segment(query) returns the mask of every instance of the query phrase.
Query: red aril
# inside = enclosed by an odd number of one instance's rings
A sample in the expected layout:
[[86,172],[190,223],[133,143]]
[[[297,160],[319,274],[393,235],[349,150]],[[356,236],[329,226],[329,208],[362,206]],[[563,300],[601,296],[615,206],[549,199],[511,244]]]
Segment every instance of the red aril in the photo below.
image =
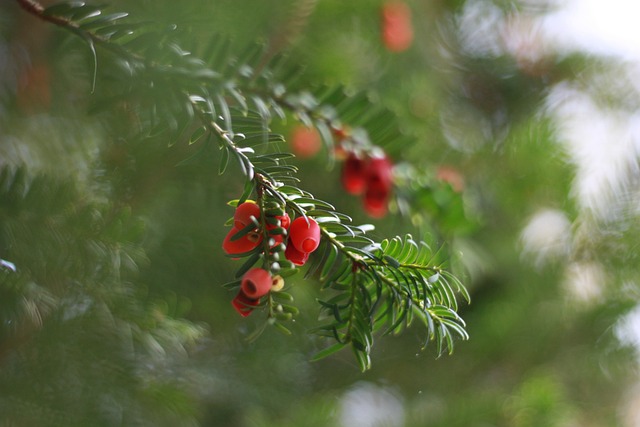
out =
[[366,177],[366,187],[364,197],[364,207],[366,212],[371,216],[376,218],[380,218],[386,215],[388,207],[388,201],[390,197],[393,185],[392,164],[390,160],[386,157],[378,157],[370,160],[367,170]]
[[285,258],[297,266],[301,266],[305,264],[308,259],[309,255],[308,253],[304,253],[299,251],[291,244],[286,246],[285,254]]
[[250,217],[253,217],[259,221],[260,213],[260,208],[256,203],[252,202],[245,202],[239,205],[238,205],[234,213],[234,228],[241,229],[247,226],[254,221]]
[[280,220],[280,227],[287,229],[290,227],[291,221],[289,215],[285,212],[283,215],[275,217]]
[[262,234],[252,231],[237,239],[232,240],[233,237],[240,229],[233,227],[226,236],[223,242],[222,247],[225,253],[232,255],[248,252],[257,247],[262,241]]
[[294,246],[299,252],[306,253],[313,252],[318,246],[320,242],[320,227],[314,219],[309,217],[306,218],[301,216],[295,219],[291,224],[289,230],[289,246]]
[[242,291],[240,291],[232,301],[232,305],[237,312],[243,317],[247,317],[259,303],[259,300],[250,298],[245,295]]
[[366,178],[367,162],[353,153],[350,153],[344,163],[341,178],[342,184],[344,188],[349,194],[358,195],[364,191],[366,183]]
[[270,291],[272,284],[272,279],[271,275],[268,271],[261,268],[254,268],[247,271],[243,276],[241,282],[241,290],[248,298],[257,299],[265,295]]

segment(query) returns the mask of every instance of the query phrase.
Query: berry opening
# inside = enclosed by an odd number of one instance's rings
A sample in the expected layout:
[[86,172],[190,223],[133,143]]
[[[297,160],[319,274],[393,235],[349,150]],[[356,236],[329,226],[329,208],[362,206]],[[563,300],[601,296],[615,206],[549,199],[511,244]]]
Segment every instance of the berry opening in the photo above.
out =
[[317,244],[316,240],[309,238],[303,241],[301,247],[302,245],[303,252],[304,252],[308,253],[313,251],[317,248]]
[[242,279],[240,287],[242,292],[249,298],[257,299],[265,295],[270,291],[272,282],[271,274],[267,271],[260,268],[253,268],[245,273]]
[[256,293],[257,291],[257,287],[255,283],[253,281],[247,280],[244,285],[244,289],[247,294],[251,295]]

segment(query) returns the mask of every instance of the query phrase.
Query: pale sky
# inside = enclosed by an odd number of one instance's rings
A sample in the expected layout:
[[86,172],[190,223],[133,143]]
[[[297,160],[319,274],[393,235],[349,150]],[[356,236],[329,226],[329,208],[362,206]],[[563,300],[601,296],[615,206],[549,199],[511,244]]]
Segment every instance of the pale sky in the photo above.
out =
[[640,0],[567,0],[562,8],[545,18],[543,25],[550,35],[560,46],[571,49],[577,48],[605,56],[613,55],[621,58],[640,62]]

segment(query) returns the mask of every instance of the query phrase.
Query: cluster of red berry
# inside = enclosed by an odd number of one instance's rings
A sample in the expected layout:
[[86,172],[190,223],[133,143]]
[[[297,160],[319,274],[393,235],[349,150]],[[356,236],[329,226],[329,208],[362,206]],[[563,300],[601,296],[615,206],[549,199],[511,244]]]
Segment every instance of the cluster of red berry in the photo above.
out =
[[384,155],[379,157],[361,156],[351,151],[346,158],[343,165],[341,180],[343,186],[348,193],[355,195],[363,195],[364,210],[371,216],[375,218],[380,218],[385,216],[387,212],[389,199],[393,188],[392,162]]
[[[345,160],[342,172],[342,183],[347,193],[355,195],[364,195],[364,209],[371,217],[380,218],[385,216],[387,212],[388,202],[393,187],[392,162],[384,155],[379,156],[361,155],[354,152],[352,147],[345,147],[343,143],[349,136],[349,131],[344,128],[336,128],[332,130],[338,141],[335,147],[336,158]],[[316,129],[298,125],[293,131],[290,138],[292,150],[297,156],[308,157],[315,155],[321,146],[321,137]]]
[[[308,259],[309,254],[316,250],[320,242],[320,228],[318,224],[313,218],[300,216],[292,221],[286,212],[261,221],[261,209],[257,203],[247,201],[237,206],[233,219],[233,226],[223,241],[222,248],[228,255],[237,255],[252,251],[263,242],[265,234],[269,239],[268,245],[270,251],[277,251],[284,247],[285,258],[297,266],[303,266]],[[247,271],[242,277],[239,291],[232,303],[237,312],[243,316],[248,316],[259,303],[261,297],[272,291],[280,291],[284,285],[284,279],[278,275],[274,276],[267,270],[260,268],[254,268]]]

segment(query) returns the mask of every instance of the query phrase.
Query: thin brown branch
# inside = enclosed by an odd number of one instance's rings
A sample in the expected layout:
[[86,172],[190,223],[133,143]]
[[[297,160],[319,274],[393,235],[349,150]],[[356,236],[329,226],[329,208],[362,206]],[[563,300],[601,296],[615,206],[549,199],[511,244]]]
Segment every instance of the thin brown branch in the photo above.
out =
[[20,7],[21,7],[26,11],[36,17],[44,21],[69,29],[73,28],[77,30],[78,26],[70,20],[54,15],[48,15],[44,14],[45,9],[43,5],[38,2],[34,0],[16,0]]
[[79,35],[89,42],[102,47],[120,56],[128,59],[137,61],[143,64],[147,63],[145,59],[127,50],[116,44],[109,42],[109,40],[89,31],[83,30],[76,22],[60,16],[45,14],[45,9],[42,4],[34,0],[16,0],[20,7],[33,16],[43,21],[48,22]]

